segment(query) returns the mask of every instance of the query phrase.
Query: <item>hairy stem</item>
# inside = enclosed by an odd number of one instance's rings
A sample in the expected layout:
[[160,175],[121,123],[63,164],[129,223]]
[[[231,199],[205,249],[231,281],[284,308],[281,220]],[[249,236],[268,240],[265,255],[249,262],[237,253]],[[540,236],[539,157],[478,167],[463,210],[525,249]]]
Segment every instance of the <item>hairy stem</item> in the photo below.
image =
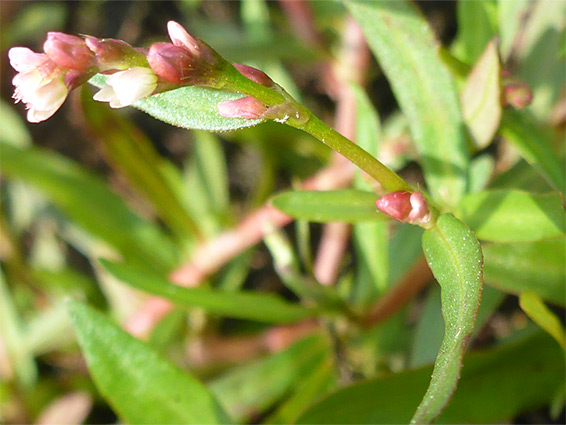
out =
[[395,173],[366,151],[327,125],[309,111],[309,117],[308,122],[301,124],[290,120],[289,125],[304,131],[310,134],[332,149],[341,154],[380,183],[387,192],[399,191],[400,190],[413,191],[410,185]]
[[395,173],[366,151],[342,135],[319,119],[310,111],[303,106],[299,104],[281,89],[281,91],[258,84],[248,79],[234,68],[228,77],[224,88],[246,94],[259,100],[270,107],[282,106],[281,110],[286,111],[285,115],[274,119],[310,134],[323,143],[346,158],[380,183],[387,193],[402,190],[413,192],[411,186]]

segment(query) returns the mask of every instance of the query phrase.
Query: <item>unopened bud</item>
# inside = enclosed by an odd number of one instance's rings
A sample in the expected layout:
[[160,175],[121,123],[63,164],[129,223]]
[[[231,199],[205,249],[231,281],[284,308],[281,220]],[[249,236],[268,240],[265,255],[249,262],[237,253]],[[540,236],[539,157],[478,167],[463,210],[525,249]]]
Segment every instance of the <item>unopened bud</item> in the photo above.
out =
[[420,223],[428,223],[431,218],[431,213],[427,202],[424,197],[420,192],[396,191],[387,194],[377,200],[376,205],[379,210],[387,214],[393,218],[401,222]]
[[195,59],[185,48],[168,43],[155,43],[150,47],[147,58],[149,64],[155,74],[169,82],[176,84],[191,84],[191,77],[195,68]]
[[379,210],[387,214],[398,221],[406,221],[411,210],[411,206],[410,199],[411,193],[406,191],[395,191],[387,194],[377,200],[376,205]]
[[267,108],[261,101],[249,96],[248,96],[235,100],[220,102],[217,106],[218,111],[221,116],[229,118],[234,118],[257,119],[261,117]]
[[95,65],[95,55],[87,46],[85,42],[82,38],[58,32],[49,32],[43,46],[44,51],[50,59],[60,67],[79,71],[83,71],[87,70]]
[[112,39],[100,39],[93,37],[87,37],[84,42],[90,50],[95,54],[97,64],[102,70],[117,69],[125,69],[138,66],[147,66],[147,62],[144,54],[125,42],[120,40]]
[[174,45],[185,48],[189,53],[199,64],[202,67],[206,66],[209,70],[222,67],[228,63],[211,47],[203,41],[191,35],[179,24],[173,21],[169,21],[167,25],[169,37]]
[[526,82],[517,79],[513,79],[513,80],[506,83],[504,81],[503,92],[503,97],[502,102],[504,106],[510,105],[517,109],[522,109],[528,106],[532,101],[533,94],[531,89]]
[[250,66],[239,64],[233,64],[234,67],[243,75],[249,79],[261,85],[268,87],[273,87],[274,83],[272,79],[266,74],[262,71],[256,68]]
[[188,50],[194,55],[198,55],[200,52],[200,45],[201,41],[195,37],[191,35],[178,23],[174,21],[169,21],[167,25],[168,33],[173,45],[183,47]]
[[410,197],[411,210],[408,216],[409,222],[420,222],[425,223],[430,221],[431,213],[428,204],[421,192],[413,192]]

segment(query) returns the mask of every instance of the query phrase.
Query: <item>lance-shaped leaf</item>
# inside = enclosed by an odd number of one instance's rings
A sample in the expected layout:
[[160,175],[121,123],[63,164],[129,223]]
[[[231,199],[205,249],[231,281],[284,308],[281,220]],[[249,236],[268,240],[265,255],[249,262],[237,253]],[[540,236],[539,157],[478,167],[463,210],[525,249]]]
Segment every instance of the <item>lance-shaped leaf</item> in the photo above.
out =
[[547,240],[530,243],[500,244],[487,244],[483,249],[485,260],[484,274],[486,283],[508,293],[519,294],[525,291],[532,291],[544,299],[561,306],[566,305],[566,258],[564,254],[566,250],[566,237]]
[[334,190],[330,191],[291,191],[282,193],[274,197],[271,202],[276,208],[296,219],[305,220],[313,222],[338,222],[353,223],[387,219],[384,215],[377,211],[375,203],[378,197],[375,193],[356,190]]
[[524,312],[536,323],[553,337],[560,345],[566,351],[566,340],[563,326],[557,316],[547,307],[539,296],[533,292],[525,292],[520,295],[520,305]]
[[328,344],[319,334],[297,342],[285,350],[242,366],[236,367],[210,382],[210,389],[231,417],[241,423],[248,423],[258,412],[262,412],[270,408],[279,400],[298,386],[310,372],[328,361]]
[[438,202],[454,206],[467,190],[468,148],[455,84],[449,72],[439,58],[437,51],[438,44],[430,27],[421,14],[407,1],[379,1],[375,2],[355,1],[344,2],[361,27],[373,52],[391,84],[399,104],[409,121],[413,137],[424,166],[425,178],[433,198]]
[[551,148],[552,139],[548,133],[538,128],[532,116],[524,111],[517,111],[513,109],[507,109],[503,115],[501,133],[502,136],[517,148],[525,160],[539,171],[548,181],[552,185],[558,190],[564,193],[566,192],[566,173],[563,164]]
[[[132,105],[157,119],[172,125],[188,129],[215,131],[227,131],[254,126],[262,122],[264,120],[251,120],[235,118],[225,118],[218,113],[217,106],[220,102],[239,99],[244,96],[237,93],[194,86],[187,86],[151,96],[136,102]],[[98,87],[103,87],[105,77],[99,74],[91,79],[90,83]]]
[[184,208],[164,174],[163,169],[172,165],[159,156],[148,137],[130,121],[112,111],[107,105],[91,100],[88,90],[81,90],[82,104],[86,119],[97,138],[102,145],[102,150],[109,162],[125,175],[131,185],[141,192],[151,203],[158,215],[167,223],[169,227],[179,235],[186,236],[198,232],[196,223]]
[[[353,241],[356,252],[356,257],[360,259],[356,272],[357,277],[354,298],[362,303],[368,303],[387,287],[389,270],[388,255],[388,239],[389,224],[385,221],[376,221],[367,223],[358,223],[353,228]],[[360,86],[352,84],[351,88],[356,102],[356,141],[358,145],[376,157],[378,157],[382,138],[380,121],[377,112],[374,108],[367,94]],[[364,177],[359,169],[355,177],[355,188],[361,190],[372,191],[373,187]]]
[[175,263],[175,248],[169,238],[156,226],[133,213],[119,196],[113,192],[96,176],[89,173],[71,161],[55,153],[40,149],[21,149],[2,143],[1,148],[0,163],[2,175],[23,181],[38,190],[78,225],[115,248],[128,259],[139,264],[151,265],[161,270],[169,270]]
[[77,337],[96,385],[121,419],[131,424],[208,424],[229,423],[228,418],[216,400],[201,382],[179,369],[146,344],[136,339],[121,329],[101,314],[78,301],[70,301],[67,306],[77,333]]
[[[558,345],[548,336],[540,332],[525,339],[487,350],[468,354],[459,387],[449,405],[438,419],[437,423],[452,424],[483,424],[512,422],[515,416],[530,409],[541,407],[553,397],[557,387],[564,383],[564,354]],[[411,412],[419,401],[417,391],[424,391],[433,368],[426,367],[389,375],[355,384],[339,390],[314,404],[297,420],[298,424],[403,424],[409,421]]]
[[466,347],[474,328],[476,314],[480,303],[482,286],[482,257],[481,248],[474,234],[462,223],[450,214],[445,214],[439,217],[436,226],[426,231],[423,236],[423,247],[425,255],[435,277],[441,286],[442,311],[445,324],[444,338],[436,360],[429,387],[410,423],[430,423],[438,416],[449,401],[456,388]]
[[451,49],[454,55],[462,61],[468,64],[474,63],[482,53],[488,43],[497,33],[497,12],[495,3],[490,0],[476,0],[474,1],[459,1],[456,6],[458,33]]
[[144,270],[125,264],[113,263],[101,260],[103,267],[120,280],[136,288],[170,300],[180,306],[199,307],[211,313],[228,317],[251,320],[266,323],[288,323],[304,319],[315,314],[316,310],[305,308],[299,305],[290,303],[274,294],[251,292],[227,292],[198,288],[186,288],[171,284],[165,279],[157,275],[153,275]]
[[502,114],[500,80],[500,70],[499,57],[496,40],[492,40],[488,45],[468,76],[461,95],[462,110],[465,122],[469,130],[475,145],[478,149],[482,149],[489,145],[499,126]]
[[467,195],[459,205],[459,213],[463,220],[476,234],[479,239],[494,242],[506,243],[523,242],[529,242],[563,236],[566,231],[566,214],[559,194],[538,195],[520,191],[488,191]]

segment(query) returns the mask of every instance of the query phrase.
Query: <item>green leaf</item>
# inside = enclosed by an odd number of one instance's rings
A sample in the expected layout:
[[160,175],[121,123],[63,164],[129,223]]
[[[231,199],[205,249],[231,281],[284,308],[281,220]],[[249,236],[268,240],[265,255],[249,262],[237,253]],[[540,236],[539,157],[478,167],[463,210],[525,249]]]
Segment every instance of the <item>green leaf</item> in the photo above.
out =
[[454,206],[465,193],[467,189],[468,150],[456,87],[449,72],[439,58],[437,51],[438,44],[430,27],[421,14],[408,1],[389,1],[367,2],[357,0],[344,2],[362,29],[372,50],[388,78],[401,108],[407,117],[415,143],[423,162],[426,181],[433,198],[438,202]]
[[[433,362],[442,343],[444,332],[444,324],[441,312],[441,303],[440,290],[434,287],[434,290],[430,291],[426,299],[423,312],[416,329],[411,353],[410,364],[410,368],[420,367]],[[480,330],[503,300],[506,294],[496,289],[489,286],[484,286],[482,292],[482,298],[480,306],[477,313],[474,338]]]
[[99,238],[115,248],[131,261],[146,265],[149,264],[168,271],[176,262],[175,248],[171,240],[162,233],[158,227],[134,214],[117,194],[108,189],[99,178],[89,173],[73,162],[55,153],[37,148],[23,150],[3,143],[1,147],[0,164],[1,172],[5,176],[25,182],[41,192],[73,221],[91,234]]
[[138,289],[170,300],[179,306],[200,307],[211,313],[234,318],[252,320],[265,323],[291,323],[314,315],[316,310],[304,308],[296,304],[292,304],[273,294],[239,291],[241,292],[226,292],[197,288],[186,288],[174,285],[160,276],[151,274],[144,270],[126,264],[112,263],[101,259],[102,266],[118,279]]
[[514,43],[519,31],[524,31],[524,17],[532,3],[530,0],[500,0],[497,2],[500,40],[500,48],[502,59],[506,62],[511,53]]
[[563,236],[566,231],[566,214],[559,194],[538,195],[520,191],[487,191],[468,195],[459,205],[458,215],[476,234],[479,239],[488,241],[504,243],[523,242],[528,242]]
[[560,49],[564,42],[564,32],[565,28],[564,19],[566,12],[566,3],[562,1],[546,2],[531,2],[524,10],[527,14],[527,18],[522,18],[517,33],[520,42],[515,43],[514,60],[516,64],[514,71],[518,76],[526,81],[533,90],[533,97],[532,102],[528,109],[542,122],[547,121],[560,98],[564,87],[564,75],[566,75],[566,61],[558,59]]
[[[411,268],[422,255],[422,240],[423,230],[421,227],[412,225],[407,223],[403,223],[397,227],[394,235],[390,242],[389,253],[389,262],[390,268],[389,281],[389,285],[393,285],[399,283],[409,268]],[[403,255],[399,255],[399,252],[403,252]]]
[[284,192],[274,197],[271,202],[276,208],[296,219],[306,220],[313,222],[337,222],[354,223],[375,220],[386,220],[385,216],[377,211],[375,204],[378,197],[375,193],[355,190],[333,190],[331,191],[294,191]]
[[[466,356],[466,366],[463,370],[460,384],[450,403],[436,423],[474,423],[478,424],[510,422],[518,413],[542,406],[549,401],[558,385],[562,385],[565,371],[563,354],[557,344],[548,335],[539,334],[515,343]],[[301,424],[394,424],[407,423],[430,377],[432,369],[428,367],[395,374],[346,387],[321,400],[301,416],[297,422]]]
[[473,1],[459,1],[456,6],[458,25],[458,33],[453,45],[452,50],[455,56],[462,61],[468,64],[473,64],[480,56],[488,43],[496,34],[497,23],[496,6],[495,2],[490,0],[477,0]]
[[468,76],[461,94],[461,102],[464,119],[477,149],[482,149],[488,146],[492,140],[499,126],[502,114],[500,82],[500,70],[499,55],[496,41],[492,39]]
[[200,227],[206,235],[214,235],[220,231],[229,216],[229,203],[228,174],[224,155],[220,141],[215,135],[205,132],[195,132],[191,158],[186,167],[184,184],[181,188],[185,200],[185,204],[195,217]]
[[533,243],[501,244],[486,245],[483,249],[485,258],[484,271],[485,282],[503,291],[518,295],[525,291],[532,291],[544,299],[562,306],[566,305],[566,259],[564,254],[566,250],[566,238],[561,238],[554,240],[546,240]]
[[136,339],[121,329],[100,313],[77,301],[68,301],[68,309],[91,374],[100,391],[123,421],[133,424],[207,424],[230,423],[219,404],[203,384],[187,373],[179,369],[145,343]]
[[146,135],[130,121],[111,110],[108,106],[91,99],[89,90],[82,90],[82,105],[88,123],[102,145],[102,150],[108,157],[110,164],[115,166],[127,178],[129,182],[148,199],[160,218],[178,235],[182,237],[198,234],[197,225],[184,207],[172,188],[162,170],[167,163],[158,153]]
[[274,413],[263,421],[267,424],[287,424],[295,423],[299,416],[316,401],[323,395],[328,393],[329,391],[337,386],[337,380],[332,362],[328,358],[306,373],[302,378],[296,390]]
[[12,368],[14,372],[20,388],[25,389],[33,387],[37,380],[38,376],[38,370],[31,351],[27,350],[25,346],[23,323],[17,310],[16,304],[5,280],[2,270],[0,270],[0,332],[2,336],[2,342],[9,360],[8,368]]
[[13,107],[3,100],[0,103],[0,128],[2,128],[2,140],[4,143],[8,143],[21,148],[29,146],[32,144],[31,137],[27,128],[22,119],[21,115],[19,115]]
[[[353,239],[356,255],[360,260],[356,272],[355,298],[367,306],[379,293],[384,291],[388,284],[389,265],[388,260],[389,222],[384,222],[359,223],[353,226]],[[358,145],[374,156],[378,157],[381,139],[381,127],[378,115],[365,91],[359,85],[350,84],[356,103],[356,141]],[[354,184],[355,188],[361,190],[372,191],[373,187],[364,177],[361,171],[357,169]]]
[[538,295],[533,292],[525,292],[521,294],[519,299],[520,305],[524,312],[536,323],[554,338],[565,351],[566,349],[566,341],[564,329],[558,317],[546,306]]
[[312,336],[296,343],[279,353],[271,355],[247,365],[233,369],[222,376],[212,381],[210,385],[211,390],[215,395],[228,413],[238,422],[249,422],[253,415],[268,409],[277,401],[288,393],[301,382],[307,374],[328,359],[328,347],[326,341],[319,336]]
[[72,329],[69,317],[66,311],[61,298],[54,301],[49,307],[43,309],[26,322],[26,330],[22,342],[25,352],[38,356],[57,350],[65,349],[73,342],[68,336]]
[[293,247],[281,229],[273,229],[265,234],[264,241],[273,258],[274,267],[277,273],[286,287],[296,294],[300,299],[314,302],[318,306],[326,311],[331,311],[348,312],[347,305],[334,288],[322,285],[313,278],[307,275],[301,273]]
[[444,323],[442,315],[441,304],[440,288],[434,287],[429,292],[425,300],[422,312],[415,330],[409,365],[413,368],[421,367],[428,364],[433,363],[441,346],[444,333]]
[[483,154],[471,160],[470,169],[470,192],[480,192],[486,188],[493,174],[495,162],[493,157],[488,154]]
[[554,190],[551,184],[534,168],[521,158],[510,168],[495,177],[489,185],[490,189],[495,190],[507,189],[517,190],[521,190],[533,193],[546,194]]
[[448,213],[439,217],[436,226],[426,231],[423,236],[423,249],[429,265],[441,287],[442,311],[445,324],[444,338],[436,360],[429,388],[410,423],[430,423],[439,415],[456,389],[465,350],[474,328],[476,314],[480,303],[482,286],[482,254],[480,245],[472,232],[458,220]]
[[503,115],[501,131],[501,135],[517,148],[525,160],[539,171],[555,188],[563,193],[566,193],[566,171],[558,156],[552,151],[551,146],[552,141],[550,135],[538,128],[532,116],[525,112],[519,111],[512,109],[507,109]]
[[[157,119],[172,125],[188,129],[212,131],[227,131],[254,126],[264,121],[222,117],[217,110],[218,103],[243,97],[241,94],[213,89],[194,86],[187,86],[148,97],[132,104],[137,108],[147,113]],[[88,81],[94,85],[101,88],[104,84],[105,77],[99,74]]]
[[194,148],[196,158],[195,163],[195,167],[199,176],[199,180],[205,189],[210,210],[218,212],[221,211],[227,211],[229,207],[229,190],[228,173],[224,153],[220,142],[217,137],[209,133],[201,132],[195,133],[195,144]]

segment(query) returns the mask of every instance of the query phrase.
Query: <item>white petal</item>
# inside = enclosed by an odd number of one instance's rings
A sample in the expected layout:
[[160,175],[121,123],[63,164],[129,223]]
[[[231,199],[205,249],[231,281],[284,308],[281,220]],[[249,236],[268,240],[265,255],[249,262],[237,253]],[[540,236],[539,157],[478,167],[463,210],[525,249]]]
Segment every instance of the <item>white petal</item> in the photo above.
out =
[[178,23],[174,21],[169,21],[167,25],[168,33],[171,40],[173,44],[179,46],[187,48],[191,53],[195,54],[199,54],[199,48],[197,40],[188,33],[183,26]]
[[128,106],[139,100],[152,94],[156,87],[157,83],[157,77],[150,68],[135,67],[112,75],[112,79],[107,83],[111,84],[122,106]]
[[97,101],[104,102],[110,102],[117,97],[112,86],[108,85],[106,85],[93,96],[93,99]]
[[41,85],[45,83],[44,79],[41,74],[36,68],[32,70],[24,73],[20,73],[15,76],[12,81],[13,84],[16,88],[14,97],[21,100],[26,103],[32,101],[35,95],[35,93]]
[[33,52],[31,49],[23,47],[14,47],[9,50],[8,54],[11,66],[18,72],[26,72],[36,68],[48,59],[47,55]]
[[63,103],[68,95],[68,89],[65,85],[62,79],[55,79],[36,90],[32,103],[35,109],[41,111],[49,111],[53,110],[53,114]]
[[33,123],[38,123],[48,119],[49,118],[56,112],[58,108],[53,108],[49,110],[43,111],[36,110],[33,106],[28,110],[27,117],[28,122]]

